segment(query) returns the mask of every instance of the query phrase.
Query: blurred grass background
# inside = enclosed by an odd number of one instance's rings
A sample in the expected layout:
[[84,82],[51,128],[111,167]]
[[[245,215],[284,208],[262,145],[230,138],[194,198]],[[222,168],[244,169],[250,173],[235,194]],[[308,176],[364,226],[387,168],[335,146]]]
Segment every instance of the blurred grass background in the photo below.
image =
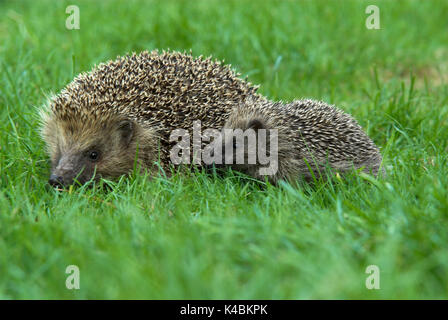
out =
[[[448,3],[444,1],[250,1],[44,1],[0,1],[0,298],[61,298],[250,299],[367,298],[448,298],[448,273],[447,116]],[[135,175],[112,184],[112,191],[84,188],[58,193],[46,187],[49,165],[38,131],[36,109],[50,92],[59,92],[78,72],[87,71],[98,63],[132,51],[151,50],[156,48],[186,51],[223,60],[260,87],[260,92],[277,101],[306,97],[333,103],[352,114],[381,148],[389,174],[386,180],[374,180],[354,175],[342,180],[322,182],[315,186],[262,186],[231,172],[223,178],[206,176],[202,173],[151,180]],[[381,290],[367,290],[365,268],[373,263],[381,270]],[[65,269],[70,263],[80,267],[81,290],[67,290]],[[381,30],[367,30],[365,8],[372,3],[380,8]],[[80,30],[66,30],[66,6],[73,4],[80,8]]]

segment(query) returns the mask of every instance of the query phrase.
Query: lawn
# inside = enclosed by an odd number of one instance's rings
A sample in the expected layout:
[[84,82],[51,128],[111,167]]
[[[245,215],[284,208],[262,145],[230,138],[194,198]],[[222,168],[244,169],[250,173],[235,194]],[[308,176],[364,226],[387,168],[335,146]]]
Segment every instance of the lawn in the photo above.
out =
[[[80,11],[80,29],[66,29],[66,7],[75,1],[31,1],[0,1],[0,299],[109,299],[113,298],[158,299],[365,299],[448,298],[448,18],[448,1],[214,1],[76,1]],[[109,183],[110,188],[76,188],[58,192],[47,187],[50,165],[39,132],[38,108],[50,93],[59,91],[78,73],[89,70],[98,63],[132,51],[152,50],[158,48],[186,51],[223,60],[260,87],[259,91],[271,99],[288,101],[304,97],[322,100],[336,105],[354,116],[381,150],[388,175],[384,180],[356,174],[311,184],[274,186],[256,182],[236,173],[228,172],[222,177],[196,172],[152,179],[135,174]],[[366,29],[366,6],[376,4],[380,10],[380,29]],[[376,265],[380,273],[380,289],[366,289],[366,267]],[[79,266],[80,289],[68,290],[66,268],[70,265]]]

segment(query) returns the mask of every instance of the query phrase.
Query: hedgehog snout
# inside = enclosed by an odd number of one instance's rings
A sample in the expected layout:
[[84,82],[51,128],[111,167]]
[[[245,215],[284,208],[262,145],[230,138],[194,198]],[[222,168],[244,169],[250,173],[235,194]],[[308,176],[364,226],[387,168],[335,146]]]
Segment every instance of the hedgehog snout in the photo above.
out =
[[55,188],[62,189],[64,185],[64,181],[62,176],[57,175],[53,174],[51,174],[49,179],[48,182],[53,188]]
[[84,173],[82,169],[83,165],[80,161],[79,157],[72,155],[63,155],[59,160],[56,166],[52,169],[50,177],[48,183],[55,188],[63,188],[72,184],[73,184],[75,178],[82,180]]
[[53,170],[52,171],[48,182],[52,187],[61,189],[72,184],[74,176],[73,173],[65,170],[62,170],[58,168],[57,168]]

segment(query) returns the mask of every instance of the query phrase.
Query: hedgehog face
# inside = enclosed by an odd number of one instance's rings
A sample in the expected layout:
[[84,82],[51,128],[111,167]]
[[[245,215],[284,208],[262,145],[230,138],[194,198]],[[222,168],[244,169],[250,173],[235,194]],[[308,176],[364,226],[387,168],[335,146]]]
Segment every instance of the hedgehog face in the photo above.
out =
[[139,126],[132,121],[116,117],[118,118],[99,121],[89,121],[85,122],[68,120],[47,120],[44,126],[44,138],[47,142],[52,163],[52,169],[49,183],[55,187],[64,187],[76,183],[83,184],[90,180],[97,180],[102,177],[113,178],[129,173],[133,168],[135,161]]

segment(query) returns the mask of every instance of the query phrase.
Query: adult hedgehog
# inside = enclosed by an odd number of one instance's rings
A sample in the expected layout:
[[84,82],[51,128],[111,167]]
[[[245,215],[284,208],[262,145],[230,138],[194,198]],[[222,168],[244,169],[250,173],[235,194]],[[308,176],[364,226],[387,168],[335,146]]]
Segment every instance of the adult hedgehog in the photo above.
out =
[[257,88],[239,78],[230,68],[210,59],[194,58],[190,55],[173,52],[146,52],[124,56],[100,65],[89,72],[80,74],[57,95],[50,98],[42,113],[42,135],[47,144],[52,163],[52,171],[49,182],[52,186],[59,187],[72,184],[75,180],[81,183],[102,177],[113,178],[129,173],[134,168],[136,161],[144,169],[150,169],[157,160],[165,170],[170,162],[169,154],[173,143],[169,141],[171,130],[183,128],[190,131],[193,126],[193,121],[200,120],[202,127],[220,129],[224,124],[233,108],[239,105],[247,98],[265,100],[256,93]]

